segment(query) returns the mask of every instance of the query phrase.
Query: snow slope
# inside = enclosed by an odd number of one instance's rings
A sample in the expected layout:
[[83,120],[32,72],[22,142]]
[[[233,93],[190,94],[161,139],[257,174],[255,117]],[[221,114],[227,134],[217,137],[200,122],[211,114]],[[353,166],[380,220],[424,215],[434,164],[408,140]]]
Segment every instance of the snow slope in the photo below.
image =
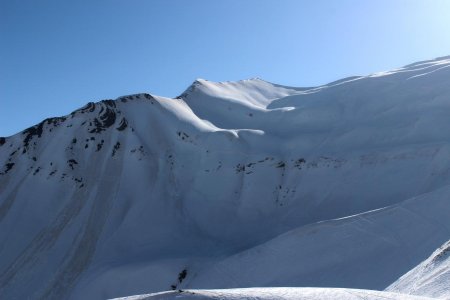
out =
[[373,289],[381,289],[394,281],[402,275],[401,270],[407,270],[423,257],[435,249],[429,245],[435,245],[450,235],[450,218],[448,218],[450,186],[445,188],[407,200],[399,204],[373,211],[340,219],[324,221],[299,227],[257,246],[220,260],[198,272],[195,277],[187,281],[187,286],[210,288],[253,286],[312,286],[335,287],[369,287]]
[[426,295],[426,296],[450,299],[450,241],[448,241],[438,249],[428,258],[412,270],[403,276],[387,288],[388,291],[417,295]]
[[358,300],[362,299],[369,300],[384,300],[388,299],[409,300],[432,299],[432,298],[413,296],[408,295],[384,292],[364,290],[335,288],[250,288],[246,289],[210,290],[188,290],[167,292],[121,298],[121,300],[160,300],[183,299],[200,299],[205,300],[210,299],[233,300],[241,299],[262,300],[271,300],[275,299],[280,300]]
[[179,97],[172,99],[146,94],[131,95],[90,104],[66,116],[48,119],[13,136],[0,139],[0,298],[61,299],[100,299],[183,288],[219,288],[265,286],[311,286],[383,289],[422,261],[440,245],[449,239],[450,129],[450,58],[441,58],[410,65],[393,71],[346,79],[316,88],[291,88],[256,79],[221,83],[198,80]]

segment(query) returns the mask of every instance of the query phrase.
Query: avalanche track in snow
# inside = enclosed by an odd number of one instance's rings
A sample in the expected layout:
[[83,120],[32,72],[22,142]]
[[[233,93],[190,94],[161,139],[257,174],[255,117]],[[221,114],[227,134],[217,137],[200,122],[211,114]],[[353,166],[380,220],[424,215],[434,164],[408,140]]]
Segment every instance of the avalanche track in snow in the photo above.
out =
[[66,116],[48,119],[13,136],[0,138],[0,299],[101,299],[179,289],[265,287],[335,287],[383,290],[424,260],[450,237],[450,57],[415,63],[392,71],[345,79],[314,88],[295,88],[270,83],[260,79],[216,83],[198,79],[177,98],[172,99],[144,93],[90,103]]

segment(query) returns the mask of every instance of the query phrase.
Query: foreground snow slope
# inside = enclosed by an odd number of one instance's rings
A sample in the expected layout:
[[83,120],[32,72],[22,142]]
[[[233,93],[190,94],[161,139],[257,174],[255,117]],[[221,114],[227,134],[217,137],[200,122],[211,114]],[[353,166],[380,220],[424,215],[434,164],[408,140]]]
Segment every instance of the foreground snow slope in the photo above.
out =
[[379,289],[388,285],[402,275],[402,270],[409,270],[413,264],[434,250],[430,245],[435,245],[450,235],[450,220],[448,216],[450,205],[450,186],[436,191],[413,198],[396,205],[366,213],[340,219],[320,222],[300,227],[250,249],[222,259],[196,272],[193,277],[187,279],[186,285],[204,288],[211,288],[253,286],[296,286],[359,287],[368,286]]
[[64,117],[48,119],[13,136],[0,140],[0,298],[61,299],[98,299],[182,288],[218,288],[264,286],[329,286],[374,289],[383,289],[419,263],[449,238],[450,129],[450,58],[441,58],[411,65],[394,71],[346,79],[316,88],[292,88],[269,83],[259,79],[220,83],[198,80],[176,99],[140,94],[92,103]]
[[384,300],[388,299],[409,300],[425,300],[430,298],[393,293],[376,291],[351,289],[333,288],[249,288],[246,289],[210,290],[188,290],[167,292],[121,298],[121,300],[160,300],[183,299],[192,299],[205,300],[209,299],[234,300],[248,299],[255,300],[271,300],[275,299],[280,300],[358,300],[362,299],[369,300]]
[[450,241],[448,241],[438,249],[427,259],[399,279],[387,288],[388,291],[406,293],[404,294],[422,295],[450,299]]

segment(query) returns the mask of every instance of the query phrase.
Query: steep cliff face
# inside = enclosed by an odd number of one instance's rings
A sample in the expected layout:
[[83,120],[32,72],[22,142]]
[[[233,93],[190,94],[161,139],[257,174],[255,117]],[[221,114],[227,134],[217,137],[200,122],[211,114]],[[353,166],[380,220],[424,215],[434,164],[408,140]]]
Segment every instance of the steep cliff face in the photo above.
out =
[[[448,238],[450,213],[446,187],[450,181],[450,60],[443,58],[410,65],[394,71],[346,79],[316,88],[296,88],[277,85],[258,79],[220,83],[198,80],[175,100],[141,93],[92,103],[66,116],[48,119],[11,137],[0,139],[0,298],[73,298],[96,299],[188,287],[302,286],[312,283],[316,285],[383,289],[422,260]],[[381,270],[365,280],[357,266],[362,261],[367,261],[367,267],[379,265]],[[338,264],[339,255],[328,263],[305,263],[332,257],[337,247],[341,253],[357,251]],[[383,262],[371,261],[372,251],[363,251],[362,243],[370,250],[379,244],[384,250]],[[404,230],[416,226],[425,228],[420,235],[403,238]],[[337,282],[331,276],[323,276],[322,271],[332,274],[347,274]],[[411,197],[414,209],[405,211],[403,202]],[[371,223],[364,217],[352,216],[391,206],[369,214]],[[297,256],[283,253],[292,247],[304,254]],[[273,260],[269,265],[264,262],[267,255]],[[256,260],[240,259],[249,255]],[[338,218],[347,218],[341,221],[326,221]],[[280,272],[289,267],[289,273]]]

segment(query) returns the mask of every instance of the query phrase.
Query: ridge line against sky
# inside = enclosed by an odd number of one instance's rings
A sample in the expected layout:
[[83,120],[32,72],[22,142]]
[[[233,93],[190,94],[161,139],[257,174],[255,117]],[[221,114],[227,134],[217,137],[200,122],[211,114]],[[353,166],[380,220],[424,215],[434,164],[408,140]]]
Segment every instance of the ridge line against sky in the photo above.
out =
[[256,77],[286,86],[316,86],[349,76],[362,75],[393,69],[407,64],[450,54],[450,40],[445,38],[450,31],[450,1],[441,0],[319,1],[276,0],[180,1],[171,0],[135,1],[104,0],[92,1],[23,0],[23,1],[0,1],[0,136],[9,136],[52,116],[65,115],[89,102],[123,95],[144,92],[171,97],[178,95],[198,77],[214,81],[232,81]]

